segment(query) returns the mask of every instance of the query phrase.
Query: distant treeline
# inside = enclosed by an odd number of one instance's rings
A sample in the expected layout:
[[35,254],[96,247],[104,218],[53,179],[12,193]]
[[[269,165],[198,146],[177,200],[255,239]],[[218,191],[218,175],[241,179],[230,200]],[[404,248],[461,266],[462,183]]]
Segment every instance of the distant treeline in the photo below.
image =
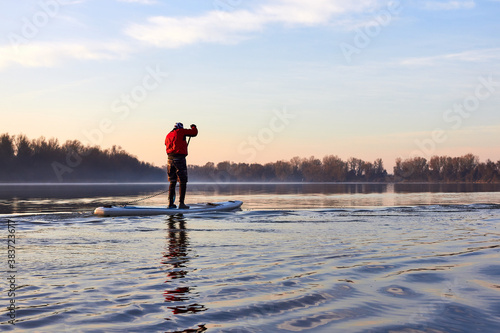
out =
[[[421,157],[405,159],[397,158],[393,176],[388,174],[380,158],[370,163],[357,158],[351,158],[345,161],[336,156],[328,155],[320,159],[313,157],[305,158],[295,157],[290,160],[264,164],[235,163],[227,161],[216,164],[209,162],[202,166],[189,165],[189,180],[194,181],[227,182],[235,181],[294,182],[387,182],[391,181],[426,182],[500,182],[500,162],[487,161],[480,164],[478,157],[470,154],[460,157],[434,156],[429,161]],[[143,162],[116,146],[104,150],[96,146],[84,146],[81,142],[74,140],[60,144],[56,138],[48,140],[43,137],[31,141],[24,135],[11,136],[3,133],[0,137],[0,182],[157,182],[166,181],[165,169]]]
[[216,181],[220,182],[231,181],[279,181],[336,182],[344,181],[351,182],[362,182],[366,181],[370,182],[385,181],[387,176],[387,171],[384,169],[382,160],[378,159],[374,162],[368,162],[355,158],[351,158],[347,161],[343,161],[339,157],[330,155],[325,157],[321,160],[314,157],[306,158],[295,157],[288,161],[279,161],[262,165],[255,163],[251,164],[245,163],[233,163],[228,161],[215,164],[210,162],[202,166],[189,166],[189,175],[190,179],[203,181]]
[[43,137],[38,139],[30,140],[24,135],[11,136],[3,133],[0,137],[0,182],[7,182],[115,182],[164,181],[166,178],[164,170],[147,163],[141,162],[135,157],[130,155],[119,147],[114,146],[110,149],[103,150],[99,147],[85,146],[77,140],[68,141],[61,145],[56,138],[48,140]]
[[411,158],[403,160],[399,158],[396,160],[396,164],[394,168],[394,181],[411,181],[415,182],[419,181],[432,182],[500,182],[500,161],[494,162],[490,160],[480,163],[478,157],[472,154],[468,154],[461,157],[433,156],[428,162],[425,158],[419,157]]
[[382,160],[378,159],[373,162],[368,162],[355,158],[351,158],[345,161],[336,156],[329,155],[320,160],[314,157],[306,158],[295,157],[289,161],[279,161],[274,163],[260,164],[234,163],[228,161],[215,164],[210,162],[202,166],[190,166],[189,177],[196,180],[221,182],[230,181],[292,181],[325,182],[434,182],[500,182],[500,161],[496,162],[489,161],[480,164],[478,157],[470,153],[461,157],[433,156],[428,162],[425,158],[419,157],[402,160],[401,158],[397,158],[393,176],[389,175],[383,166]]

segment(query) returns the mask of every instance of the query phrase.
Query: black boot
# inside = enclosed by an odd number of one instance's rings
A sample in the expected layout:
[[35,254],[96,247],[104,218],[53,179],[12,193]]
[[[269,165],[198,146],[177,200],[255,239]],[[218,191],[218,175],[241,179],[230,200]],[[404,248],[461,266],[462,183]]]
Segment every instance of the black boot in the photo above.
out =
[[185,205],[184,201],[185,199],[187,184],[185,183],[180,183],[179,196],[180,196],[179,201],[180,201],[179,205],[179,209],[189,209],[189,206]]
[[175,200],[176,184],[176,182],[170,182],[169,191],[169,207],[167,208],[177,208],[175,204],[174,205]]

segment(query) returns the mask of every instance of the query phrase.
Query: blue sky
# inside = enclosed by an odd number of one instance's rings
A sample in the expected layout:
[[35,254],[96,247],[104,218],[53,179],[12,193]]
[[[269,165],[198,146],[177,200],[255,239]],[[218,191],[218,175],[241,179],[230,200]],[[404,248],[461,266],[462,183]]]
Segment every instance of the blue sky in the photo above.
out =
[[28,0],[24,1],[3,1],[0,5],[0,58],[1,112],[0,133],[25,134],[31,138],[56,137],[61,142],[76,139],[88,144],[108,148],[117,144],[143,160],[159,165],[165,164],[164,137],[177,121],[198,124],[200,135],[191,140],[189,162],[193,164],[224,161],[265,163],[299,157],[337,155],[345,160],[353,156],[370,162],[381,157],[390,171],[397,157],[444,155],[458,156],[471,152],[483,159],[500,160],[500,22],[500,1],[446,0],[435,1],[245,0],[166,1],[156,0]]

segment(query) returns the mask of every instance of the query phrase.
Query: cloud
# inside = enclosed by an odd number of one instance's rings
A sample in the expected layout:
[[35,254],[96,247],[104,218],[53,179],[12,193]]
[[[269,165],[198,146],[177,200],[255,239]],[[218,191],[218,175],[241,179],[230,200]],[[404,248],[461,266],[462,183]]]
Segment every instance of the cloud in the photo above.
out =
[[274,22],[279,23],[313,25],[324,24],[328,22],[332,16],[349,12],[362,10],[373,6],[375,1],[359,1],[354,4],[352,2],[324,0],[314,0],[310,1],[294,0],[282,0],[268,5],[262,6],[255,14],[264,17],[270,23]]
[[468,1],[427,1],[423,2],[423,5],[424,9],[431,10],[437,10],[435,11],[444,10],[452,10],[467,9],[471,9],[475,7],[475,1],[471,0],[466,0]]
[[126,34],[136,39],[159,47],[176,48],[200,42],[213,43],[234,43],[251,37],[255,34],[262,31],[271,24],[301,25],[312,26],[329,24],[333,17],[351,13],[374,10],[388,4],[379,0],[362,0],[353,2],[341,0],[310,0],[306,2],[301,0],[273,0],[264,5],[260,5],[252,10],[245,10],[236,8],[232,11],[213,10],[202,15],[194,17],[182,17],[178,18],[161,16],[149,18],[146,23],[133,24],[124,30]]
[[500,61],[500,48],[493,48],[489,49],[477,50],[434,56],[429,57],[409,58],[401,61],[400,63],[401,65],[424,66],[432,66],[446,62],[454,61],[467,62],[473,62],[475,63],[493,61]]
[[4,46],[0,47],[0,70],[12,64],[18,64],[27,67],[51,67],[56,65],[61,61],[65,59],[92,60],[111,59],[124,58],[131,50],[119,43],[96,43],[87,45],[79,43],[61,43],[39,42],[20,45],[16,48],[12,46]]
[[161,47],[171,48],[175,48],[194,43],[201,42],[231,43],[247,38],[245,34],[258,31],[264,27],[265,21],[257,16],[247,11],[239,11],[231,13],[219,12],[214,11],[200,17],[194,17],[174,18],[157,16],[149,18],[147,24],[135,24],[129,27],[126,31],[128,35],[139,40]]

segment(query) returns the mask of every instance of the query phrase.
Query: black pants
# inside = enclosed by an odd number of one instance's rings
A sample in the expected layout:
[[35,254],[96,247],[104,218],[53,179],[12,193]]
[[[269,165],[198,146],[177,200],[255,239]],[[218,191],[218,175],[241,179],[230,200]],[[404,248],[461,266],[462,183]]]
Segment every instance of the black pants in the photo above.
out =
[[184,157],[180,157],[182,158],[168,159],[167,170],[168,178],[169,182],[175,182],[177,181],[182,184],[183,183],[187,183],[188,181],[188,174],[186,160]]
[[179,202],[184,203],[188,178],[186,159],[183,156],[182,158],[168,159],[167,170],[168,179],[170,183],[169,190],[169,205],[173,204],[175,200],[175,189],[177,181],[180,183],[179,196]]

